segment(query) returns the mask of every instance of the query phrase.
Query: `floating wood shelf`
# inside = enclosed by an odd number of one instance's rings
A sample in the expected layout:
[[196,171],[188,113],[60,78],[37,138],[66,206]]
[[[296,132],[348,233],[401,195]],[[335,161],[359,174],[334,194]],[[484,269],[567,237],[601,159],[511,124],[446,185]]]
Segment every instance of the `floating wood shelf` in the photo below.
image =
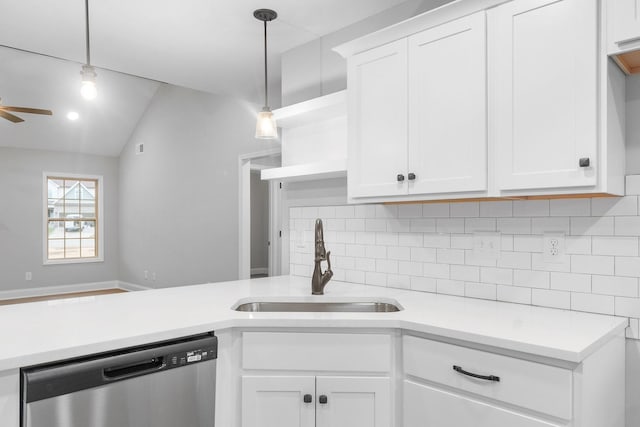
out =
[[265,169],[261,171],[261,180],[277,180],[285,182],[296,181],[303,181],[323,179],[346,177],[347,171],[346,159],[340,161],[336,160],[307,164],[287,166],[279,168]]
[[634,51],[620,54],[613,56],[614,59],[619,66],[627,75],[640,74],[640,51]]
[[347,95],[345,90],[337,92],[274,110],[274,115],[277,121],[278,127],[285,128],[291,128],[322,121],[337,117],[346,115]]

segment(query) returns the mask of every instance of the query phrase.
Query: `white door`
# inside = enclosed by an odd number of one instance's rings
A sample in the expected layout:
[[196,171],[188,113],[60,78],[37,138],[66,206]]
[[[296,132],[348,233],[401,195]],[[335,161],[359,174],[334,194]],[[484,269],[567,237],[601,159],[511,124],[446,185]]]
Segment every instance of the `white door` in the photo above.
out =
[[553,424],[486,403],[409,381],[404,381],[404,427],[540,427],[561,426],[558,424]]
[[387,427],[391,425],[391,413],[390,382],[389,378],[335,377],[317,377],[316,392],[316,411],[317,427]]
[[487,190],[487,143],[486,16],[485,11],[424,31],[409,38],[409,172],[415,175],[410,177],[409,192],[414,194],[441,193]]
[[[403,39],[359,54],[349,59],[348,66],[348,113],[349,117],[348,164],[348,191],[350,197],[370,197],[407,194],[407,40]],[[405,178],[399,180],[398,175]]]
[[[489,85],[490,110],[489,115],[490,139],[495,141],[495,156],[497,164],[497,185],[500,190],[514,190],[590,186],[596,185],[598,117],[597,108],[598,0],[521,0],[508,3],[488,11]],[[583,164],[589,163],[589,167],[580,167],[581,159]]]
[[609,0],[608,3],[608,18],[610,41],[610,51],[617,52],[622,50],[626,50],[635,43],[640,42],[640,0]]
[[[242,427],[315,427],[315,376],[292,376],[288,377],[272,376],[242,376]],[[305,403],[305,396],[311,397],[311,401]]]

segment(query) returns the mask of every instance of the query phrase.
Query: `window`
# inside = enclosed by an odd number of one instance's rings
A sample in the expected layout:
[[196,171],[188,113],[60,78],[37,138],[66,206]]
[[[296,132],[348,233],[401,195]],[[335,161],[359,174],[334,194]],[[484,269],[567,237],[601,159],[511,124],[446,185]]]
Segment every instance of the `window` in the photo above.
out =
[[102,247],[102,177],[96,176],[84,176],[44,173],[45,208],[44,217],[44,264],[74,263],[79,262],[97,262],[103,260]]

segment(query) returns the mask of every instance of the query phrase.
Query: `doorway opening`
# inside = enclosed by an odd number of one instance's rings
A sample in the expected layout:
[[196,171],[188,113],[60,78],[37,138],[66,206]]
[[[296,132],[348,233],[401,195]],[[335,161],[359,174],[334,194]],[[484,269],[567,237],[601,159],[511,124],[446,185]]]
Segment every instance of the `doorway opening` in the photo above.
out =
[[271,181],[261,181],[260,176],[261,170],[281,166],[281,159],[280,148],[240,156],[239,160],[240,180],[240,193],[239,272],[239,279],[256,278],[281,275],[281,241],[282,237],[281,192],[281,186],[279,182]]

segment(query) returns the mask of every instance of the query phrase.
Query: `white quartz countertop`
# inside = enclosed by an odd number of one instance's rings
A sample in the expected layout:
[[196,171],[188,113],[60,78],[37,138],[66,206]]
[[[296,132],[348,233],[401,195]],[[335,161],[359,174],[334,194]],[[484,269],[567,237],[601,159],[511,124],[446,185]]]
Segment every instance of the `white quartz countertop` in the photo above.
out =
[[[362,285],[333,281],[327,285],[324,296],[310,296],[310,279],[290,276],[218,283],[15,305],[0,306],[0,371],[214,330],[236,327],[253,327],[378,328],[396,328],[435,335],[448,339],[461,340],[571,362],[578,363],[627,326],[628,320],[624,318],[465,298]],[[255,313],[237,312],[231,309],[240,300],[254,299],[271,300],[301,298],[316,300],[352,300],[380,298],[396,300],[404,309],[394,313]]]

